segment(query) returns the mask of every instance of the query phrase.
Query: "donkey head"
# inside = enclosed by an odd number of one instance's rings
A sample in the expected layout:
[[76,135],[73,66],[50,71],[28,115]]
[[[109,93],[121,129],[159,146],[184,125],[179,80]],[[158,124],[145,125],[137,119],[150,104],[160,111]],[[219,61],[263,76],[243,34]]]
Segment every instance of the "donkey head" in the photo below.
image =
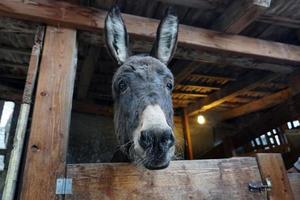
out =
[[173,111],[171,94],[173,87],[173,76],[170,70],[166,66],[172,57],[176,47],[178,27],[178,19],[171,9],[168,9],[158,28],[156,39],[150,54],[141,54],[131,56],[128,45],[128,36],[126,28],[120,12],[117,7],[113,7],[109,12],[106,19],[105,24],[106,43],[109,51],[114,60],[118,63],[119,67],[114,75],[113,80],[112,90],[114,101],[114,118],[115,130],[121,146],[121,151],[126,154],[131,161],[144,166],[149,169],[161,169],[167,167],[174,154],[175,148],[175,140],[173,132]]

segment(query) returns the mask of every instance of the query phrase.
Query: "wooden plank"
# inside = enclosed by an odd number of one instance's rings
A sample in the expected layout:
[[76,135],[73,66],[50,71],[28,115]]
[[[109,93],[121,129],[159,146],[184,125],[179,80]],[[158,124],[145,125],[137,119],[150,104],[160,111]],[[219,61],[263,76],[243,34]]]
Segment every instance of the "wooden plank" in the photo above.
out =
[[211,75],[197,74],[192,74],[189,76],[193,79],[207,79],[217,81],[227,81],[225,82],[232,81],[236,81],[236,79],[234,78],[222,76]]
[[175,87],[175,89],[181,90],[178,88],[189,88],[193,90],[203,90],[201,89],[208,90],[219,90],[222,88],[211,86],[197,85],[187,84],[177,84]]
[[237,117],[254,112],[264,109],[269,108],[288,100],[288,99],[292,94],[292,92],[290,88],[288,88],[270,95],[257,100],[246,104],[236,108],[220,113],[217,113],[220,121],[231,119]]
[[299,19],[295,19],[288,17],[272,15],[261,15],[257,20],[257,21],[269,24],[280,26],[291,28],[298,29],[300,29],[300,21]]
[[238,34],[254,21],[263,13],[264,13],[266,9],[270,7],[271,1],[271,0],[248,0],[244,1],[233,1],[230,5],[225,11],[216,21],[216,22],[211,28],[215,30],[222,31],[229,33]]
[[69,128],[73,91],[76,69],[77,54],[76,43],[76,31],[71,29],[50,27],[48,26],[46,32],[43,52],[41,62],[37,90],[30,134],[29,139],[21,191],[21,195],[20,199],[24,200],[41,199],[59,199],[55,192],[56,179],[60,177],[64,177],[65,173],[66,156]]
[[223,199],[238,200],[242,199],[253,200],[258,200],[265,199],[264,194],[252,193],[248,191],[248,183],[253,180],[260,180],[260,176],[255,158],[234,158],[230,159],[210,160],[177,161],[173,161],[167,169],[161,170],[146,170],[127,163],[110,163],[67,165],[67,177],[73,178],[73,195],[66,195],[65,199],[69,200],[73,199],[88,200],[110,199],[114,200],[121,199],[128,199],[132,200],[141,199],[165,200],[194,199],[200,200],[209,199]]
[[[176,75],[175,79],[175,83],[176,85],[180,83],[186,79],[191,74],[197,69],[200,64],[196,62],[191,62],[189,65],[185,66],[183,66],[183,69]],[[176,62],[175,64],[177,64]]]
[[205,10],[206,9],[220,9],[224,8],[225,5],[226,4],[221,1],[217,0],[209,0],[211,1],[203,0],[184,0],[186,1],[178,0],[156,0],[158,1],[170,4],[184,6],[191,8],[197,8]]
[[[197,60],[208,60],[211,62],[221,58],[215,56],[219,53],[230,53],[230,55],[235,55],[235,58],[222,58],[228,60],[233,59],[241,66],[246,65],[259,68],[259,64],[263,64],[261,60],[263,59],[269,62],[280,64],[278,67],[282,67],[286,69],[287,64],[296,64],[300,62],[300,47],[296,46],[250,38],[241,36],[221,34],[217,32],[189,26],[180,25],[178,38],[179,46],[193,48],[202,50]],[[102,31],[104,27],[104,23],[106,12],[102,10],[82,7],[64,2],[63,3],[43,0],[38,3],[25,3],[12,2],[8,0],[2,0],[0,4],[0,14],[2,15],[36,21],[54,25],[58,25],[68,27],[84,30],[97,31]],[[156,34],[156,30],[158,25],[158,20],[124,14],[123,16],[126,23],[128,32],[134,37],[138,37],[148,39],[153,39]],[[269,65],[263,67],[270,68],[272,67]],[[247,61],[246,64],[240,60]]]
[[100,54],[100,48],[98,47],[90,47],[90,49],[88,51],[87,57],[86,57],[80,73],[78,88],[77,95],[77,99],[83,100],[81,99],[86,99],[90,85],[92,77],[93,77],[95,65],[96,65]]
[[272,188],[268,193],[268,199],[271,200],[292,200],[294,199],[292,191],[287,174],[281,155],[282,154],[259,153],[261,154],[257,154],[257,158],[258,164],[263,181],[267,178],[271,179],[272,184]]
[[183,109],[183,117],[182,115],[183,119],[182,118],[183,128],[184,136],[186,143],[187,152],[188,158],[189,160],[193,160],[193,152],[191,136],[189,123],[189,119],[187,113],[185,109]]
[[288,177],[292,190],[294,197],[295,200],[300,199],[300,173],[288,173]]
[[254,76],[250,73],[240,80],[229,84],[221,90],[213,93],[206,98],[201,101],[196,102],[192,104],[187,107],[187,111],[190,115],[194,115],[200,113],[198,112],[203,112],[213,108],[221,104],[226,101],[232,99],[241,93],[255,88],[261,84],[272,80],[278,77],[278,75],[271,74],[266,76],[262,74]]
[[196,93],[184,92],[176,92],[176,91],[172,93],[173,97],[176,96],[181,95],[185,96],[198,98],[201,97],[207,97],[207,95],[205,94]]
[[32,50],[27,76],[26,82],[23,94],[23,100],[21,106],[13,144],[13,148],[11,152],[7,174],[5,182],[5,186],[3,191],[2,198],[6,200],[13,200],[15,196],[15,193],[17,181],[23,149],[25,137],[28,121],[28,117],[30,112],[31,106],[32,101],[31,101],[38,71],[40,56],[42,49],[44,37],[44,33],[45,31],[44,27],[39,26],[36,33],[35,40]]
[[300,116],[300,94],[290,97],[289,100],[280,104],[271,110],[265,113],[262,113],[253,117],[253,119],[248,120],[244,123],[240,123],[237,131],[233,135],[232,141],[234,141],[235,148],[240,146],[261,135],[262,133],[267,132],[276,127],[278,127],[287,122],[295,119]]

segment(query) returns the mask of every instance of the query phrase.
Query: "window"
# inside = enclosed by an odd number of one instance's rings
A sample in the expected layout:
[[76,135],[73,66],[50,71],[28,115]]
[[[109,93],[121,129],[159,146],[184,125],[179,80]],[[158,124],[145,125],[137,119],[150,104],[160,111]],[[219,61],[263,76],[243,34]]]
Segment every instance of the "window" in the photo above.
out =
[[11,122],[13,114],[15,104],[12,102],[6,101],[4,104],[3,109],[1,114],[0,123],[0,149],[6,149],[7,141],[9,136],[9,132],[11,124]]
[[3,171],[4,169],[4,156],[2,155],[0,155],[0,171]]

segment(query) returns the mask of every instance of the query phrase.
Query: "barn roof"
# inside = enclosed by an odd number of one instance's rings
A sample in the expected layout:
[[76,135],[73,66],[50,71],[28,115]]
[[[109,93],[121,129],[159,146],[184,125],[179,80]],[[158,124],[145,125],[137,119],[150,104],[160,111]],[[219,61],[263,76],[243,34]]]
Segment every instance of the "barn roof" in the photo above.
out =
[[[300,45],[300,11],[300,2],[295,0],[285,1],[278,0],[268,1],[247,1],[243,2],[235,0],[213,0],[209,1],[199,0],[161,0],[157,1],[137,0],[122,0],[117,2],[122,12],[127,14],[124,21],[129,21],[131,16],[140,16],[144,18],[134,18],[141,21],[148,18],[161,19],[166,8],[171,5],[176,8],[181,24],[185,25],[180,33],[183,39],[179,41],[179,48],[169,66],[176,78],[176,84],[173,94],[174,107],[178,112],[184,107],[190,115],[201,113],[209,115],[218,116],[218,120],[223,121],[270,108],[286,100],[299,92],[291,84],[291,80],[297,80],[298,70],[300,59],[299,49],[296,45]],[[103,40],[103,35],[101,31],[93,31],[83,28],[78,31],[78,64],[74,97],[74,110],[94,110],[86,108],[87,104],[100,107],[96,111],[104,114],[111,110],[112,105],[111,88],[111,80],[116,67],[107,53]],[[7,99],[18,98],[16,94],[21,93],[24,86],[32,46],[37,25],[41,23],[10,18],[3,16],[0,20],[0,97]],[[149,51],[153,37],[131,37],[131,45],[135,52]],[[103,10],[107,10],[115,2],[111,0],[93,0],[89,1],[75,1],[82,7],[88,6]],[[214,46],[196,37],[191,39],[191,44],[185,44],[189,33],[195,34],[200,30],[203,37],[213,41]],[[5,10],[0,10],[4,16]],[[136,35],[130,30],[131,35]],[[200,29],[189,29],[195,27]]]

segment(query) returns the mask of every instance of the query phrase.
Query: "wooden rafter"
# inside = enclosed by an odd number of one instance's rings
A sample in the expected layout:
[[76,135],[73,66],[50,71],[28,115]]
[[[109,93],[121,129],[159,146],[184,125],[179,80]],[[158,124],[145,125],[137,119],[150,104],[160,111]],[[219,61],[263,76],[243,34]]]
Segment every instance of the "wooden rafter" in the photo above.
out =
[[[201,53],[193,50],[193,55],[196,56],[195,60],[204,60],[208,62],[223,62],[230,63],[234,65],[252,68],[265,68],[271,70],[278,70],[283,71],[285,70],[290,71],[289,65],[293,65],[300,62],[300,47],[274,42],[267,41],[240,36],[226,35],[216,32],[199,28],[182,25],[180,25],[178,42],[180,47],[185,47],[201,50]],[[6,0],[1,0],[0,14],[2,15],[41,22],[49,24],[70,27],[82,30],[100,31],[103,30],[106,11],[90,8],[81,7],[67,3],[63,3],[43,0],[36,3],[23,3]],[[157,20],[125,14],[123,16],[126,23],[128,32],[133,36],[148,39],[154,37],[158,24]],[[236,57],[222,57],[218,54],[229,53]],[[182,54],[179,47],[178,53]],[[143,27],[142,29],[137,27]],[[263,61],[263,59],[268,61]]]
[[216,21],[216,22],[212,27],[214,30],[223,31],[227,33],[231,33],[236,34],[240,33],[243,30],[249,25],[257,19],[261,14],[265,12],[266,9],[270,7],[271,1],[272,0],[263,0],[265,1],[257,0],[245,0],[243,1],[233,1],[231,4],[225,11]]
[[257,21],[269,24],[281,26],[290,28],[294,28],[299,29],[300,27],[300,20],[298,19],[293,19],[289,17],[280,16],[270,15],[261,15],[257,20]]
[[201,97],[207,97],[207,94],[196,93],[192,92],[181,92],[177,91],[179,92],[175,91],[177,92],[173,92],[173,96],[184,95],[185,96],[198,98]]
[[221,90],[213,93],[206,98],[205,98],[201,101],[196,102],[188,106],[187,111],[190,115],[194,115],[211,109],[223,103],[224,102],[229,100],[248,90],[254,89],[262,83],[270,81],[278,77],[278,75],[274,74],[268,75],[266,76],[262,74],[254,76],[251,72],[250,74],[248,74],[243,78],[239,81],[234,82],[230,84],[229,84]]
[[186,85],[181,84],[177,84],[175,87],[175,89],[184,88],[189,88],[193,90],[202,90],[200,89],[209,90],[220,90],[220,87],[209,86],[199,85],[185,84]]

